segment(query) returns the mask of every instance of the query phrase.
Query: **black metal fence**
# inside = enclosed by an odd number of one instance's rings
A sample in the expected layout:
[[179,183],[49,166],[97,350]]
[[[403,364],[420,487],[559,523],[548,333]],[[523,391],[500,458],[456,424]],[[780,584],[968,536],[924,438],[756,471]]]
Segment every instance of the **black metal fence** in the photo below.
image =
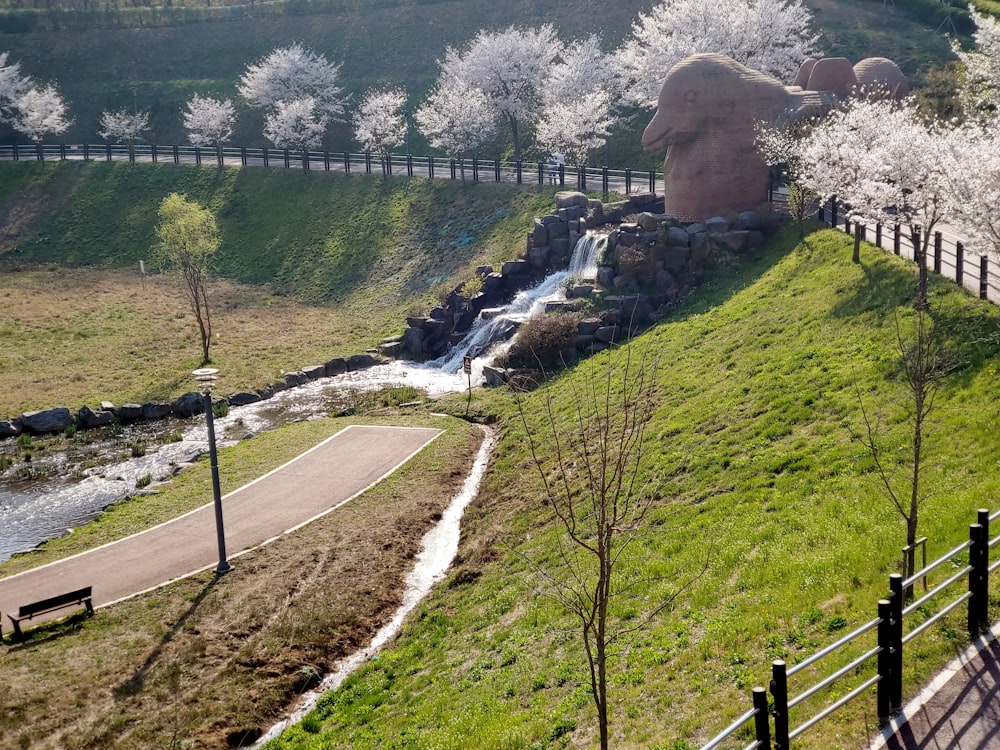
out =
[[614,169],[607,167],[579,167],[538,162],[512,162],[477,158],[457,159],[429,156],[391,154],[384,159],[370,153],[330,152],[293,152],[286,149],[228,147],[220,149],[191,146],[158,146],[154,144],[99,144],[65,145],[31,144],[0,146],[0,160],[56,161],[61,160],[118,161],[228,166],[257,166],[389,175],[423,176],[428,178],[545,185],[630,194],[634,191],[656,192],[663,187],[663,175],[654,170]]
[[[970,253],[950,228],[934,230],[928,245],[928,251],[923,261],[928,270],[948,278],[983,299],[1000,305],[1000,271],[985,253]],[[841,228],[847,233],[862,241],[870,241],[878,247],[915,262],[920,262],[920,253],[915,252],[914,243],[921,248],[925,238],[919,228],[912,237],[898,224],[887,226],[876,224],[873,229],[862,223],[852,221],[848,210],[834,198],[827,203],[818,207],[815,217],[835,228]]]
[[[709,750],[725,747],[740,747],[746,749],[789,750],[792,741],[850,702],[876,691],[875,700],[879,720],[884,726],[902,707],[904,655],[910,643],[951,613],[966,605],[966,629],[973,640],[989,625],[989,577],[1000,565],[1000,559],[990,565],[990,549],[1000,544],[1000,535],[990,539],[990,523],[1000,517],[1000,513],[979,509],[976,523],[970,525],[969,538],[905,580],[900,574],[890,574],[888,596],[878,602],[877,616],[827,647],[791,667],[783,660],[773,660],[769,690],[772,704],[769,709],[768,690],[762,687],[753,687],[751,708],[700,749]],[[834,653],[843,654],[846,647],[867,637],[869,642],[854,649],[866,649],[847,663],[790,695],[789,681]],[[862,679],[845,694],[809,716],[801,717],[796,725],[791,722],[793,710],[809,699],[820,695],[836,683],[851,677]],[[909,602],[916,583],[957,560],[968,550],[968,562],[929,589],[919,598]],[[952,586],[964,584],[962,592],[956,595]]]

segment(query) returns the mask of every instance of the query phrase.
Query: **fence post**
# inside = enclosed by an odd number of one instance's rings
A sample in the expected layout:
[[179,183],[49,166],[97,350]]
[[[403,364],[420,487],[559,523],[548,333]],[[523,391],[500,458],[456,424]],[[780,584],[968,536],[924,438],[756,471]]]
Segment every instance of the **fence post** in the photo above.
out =
[[984,300],[988,299],[988,255],[982,255],[980,259],[980,282],[979,297]]
[[289,149],[285,148],[282,151],[283,164],[286,169],[290,168],[290,156]]
[[655,193],[656,181],[656,174],[655,170],[649,170],[649,193]]
[[392,167],[391,156],[387,153],[384,160],[385,168],[384,172],[388,175],[392,176]]
[[[179,147],[175,144],[172,148],[172,153],[173,161],[175,165],[179,164]],[[265,167],[266,165],[266,159],[265,161]],[[110,157],[110,151],[109,154]]]
[[901,254],[901,228],[899,224],[895,224],[893,232],[893,250],[895,255],[898,256]]
[[625,174],[625,183],[626,195],[631,194],[631,169],[626,167]]
[[882,249],[882,226],[880,222],[877,222],[875,230],[876,236],[875,243],[878,248]]
[[151,158],[153,163],[158,163],[158,148],[156,144],[151,144]]
[[473,181],[478,183],[479,179],[479,163],[478,156],[473,156],[473,163],[472,167],[473,171]]
[[501,172],[500,163],[499,159],[494,159],[494,170],[495,182],[499,183],[501,180]]
[[865,234],[863,225],[858,222],[855,222],[854,227],[853,261],[856,263],[860,263],[860,246]]
[[877,671],[880,679],[877,685],[877,713],[880,726],[887,724],[892,713],[890,692],[891,676],[891,602],[885,598],[878,601],[878,614],[880,621],[877,631],[877,639],[880,650],[877,656]]
[[942,264],[942,233],[939,231],[935,231],[934,238],[934,272],[940,275]]
[[269,150],[266,146],[262,150],[262,154],[264,168],[269,166]]
[[44,162],[44,152],[41,143],[35,143],[36,156],[36,160],[40,162]]
[[106,146],[106,161],[110,163],[112,159],[112,148],[109,142]]
[[324,151],[323,154],[324,154],[323,158],[324,162],[324,171],[330,171],[330,155],[328,151]]
[[757,686],[752,689],[752,695],[753,705],[757,712],[754,717],[755,731],[755,738],[759,745],[764,750],[770,750],[771,743],[767,693],[764,687]]
[[60,146],[60,160],[65,161],[67,157],[66,144],[62,143]]
[[964,246],[961,241],[956,241],[956,276],[955,278],[956,282],[959,286],[963,286]]
[[434,178],[435,175],[434,170],[434,157],[429,155],[428,160],[428,178]]
[[558,179],[560,187],[565,187],[565,164],[558,164]]
[[770,691],[774,701],[773,709],[775,730],[774,737],[774,744],[775,750],[788,750],[789,742],[788,698],[786,664],[783,660],[772,660],[772,679],[770,683]]
[[202,161],[201,148],[197,145],[195,148],[195,157],[196,165],[201,167]]
[[[968,615],[967,622],[969,635],[973,639],[978,636],[982,628],[987,622],[988,603],[986,599],[988,595],[988,586],[983,585],[988,576],[988,548],[989,542],[988,533],[981,523],[970,524],[970,540],[972,544],[969,551],[969,564],[972,569],[969,575],[968,589],[971,596],[968,603]],[[984,511],[988,522],[988,511],[979,510],[979,519],[983,517]]]
[[[84,161],[89,161],[89,144],[84,143],[83,146]],[[16,161],[16,146],[14,151],[15,157]]]
[[[852,226],[851,221],[849,216],[844,216],[844,230],[845,234],[850,235],[852,234],[851,228]],[[855,222],[855,226],[857,226],[857,222]]]
[[453,157],[450,161],[450,175],[452,180],[456,180],[456,161]]
[[602,169],[602,191],[606,196],[609,192],[609,171],[606,165]]
[[903,589],[903,576],[899,574],[890,574],[890,627],[889,636],[888,695],[890,712],[894,713],[900,710],[902,703],[902,675],[903,657],[902,648],[903,614],[902,616],[904,594]]
[[832,196],[830,200],[831,208],[831,219],[830,224],[832,228],[836,228],[837,224],[837,210],[838,208],[836,195]]
[[523,163],[519,159],[516,163],[516,181],[518,185],[522,184],[522,171]]
[[411,153],[407,153],[406,158],[407,162],[407,176],[412,178],[414,173],[413,170],[413,158]]
[[982,528],[982,558],[981,562],[983,573],[980,583],[981,587],[980,608],[980,624],[985,627],[990,626],[989,611],[989,600],[990,534],[990,513],[988,509],[979,509],[977,522]]

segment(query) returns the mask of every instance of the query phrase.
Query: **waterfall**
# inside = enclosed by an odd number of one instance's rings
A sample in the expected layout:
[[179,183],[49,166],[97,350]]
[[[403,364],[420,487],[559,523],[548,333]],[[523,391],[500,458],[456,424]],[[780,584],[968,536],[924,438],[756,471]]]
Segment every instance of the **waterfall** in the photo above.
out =
[[589,232],[577,242],[567,269],[553,272],[546,277],[536,286],[518,293],[515,297],[501,312],[487,316],[480,315],[464,338],[450,352],[435,360],[427,362],[426,366],[448,373],[455,373],[461,370],[464,357],[468,355],[474,359],[490,359],[498,353],[495,346],[512,338],[520,324],[544,312],[547,303],[565,299],[564,283],[569,279],[592,280],[596,279],[597,268],[607,244],[607,235]]

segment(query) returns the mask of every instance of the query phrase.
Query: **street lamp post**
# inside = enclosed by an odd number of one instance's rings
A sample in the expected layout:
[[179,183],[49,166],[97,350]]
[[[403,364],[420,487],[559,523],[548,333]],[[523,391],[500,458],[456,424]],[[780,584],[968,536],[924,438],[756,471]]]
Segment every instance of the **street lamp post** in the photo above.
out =
[[217,454],[216,441],[214,429],[214,415],[211,394],[212,387],[217,377],[218,370],[214,368],[200,368],[191,372],[201,386],[203,395],[208,439],[216,525],[219,560],[215,573],[220,575],[229,571],[231,567],[227,559],[226,550]]

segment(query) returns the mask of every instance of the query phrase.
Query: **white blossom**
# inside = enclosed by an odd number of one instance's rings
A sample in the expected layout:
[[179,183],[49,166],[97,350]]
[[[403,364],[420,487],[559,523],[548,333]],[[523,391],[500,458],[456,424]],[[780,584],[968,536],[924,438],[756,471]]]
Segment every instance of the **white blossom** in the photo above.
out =
[[968,241],[968,246],[978,252],[991,254],[995,259],[1000,260],[1000,155],[1000,117],[992,123],[970,123],[959,128],[951,141],[955,156],[956,165],[949,173],[948,215]]
[[543,85],[541,116],[536,128],[536,138],[539,145],[550,153],[563,153],[572,165],[585,166],[589,153],[604,145],[612,127],[617,122],[616,109],[619,102],[619,91],[617,70],[611,58],[600,51],[600,37],[593,35],[580,42],[566,47],[559,62],[553,65]]
[[473,151],[482,143],[494,135],[496,123],[495,115],[485,93],[478,89],[463,85],[456,80],[444,84],[440,83],[433,89],[425,102],[418,110],[415,115],[418,126],[433,147],[443,149],[449,156],[461,158]]
[[125,108],[117,111],[104,111],[101,116],[101,129],[99,133],[100,137],[113,142],[125,142],[131,146],[136,142],[142,140],[141,134],[149,128],[149,114],[145,112],[130,113]]
[[339,66],[330,63],[324,56],[311,51],[296,43],[288,47],[274,49],[259,62],[248,65],[238,84],[239,93],[253,105],[267,109],[276,109],[281,105],[288,106],[291,102],[311,100],[315,111],[327,119],[338,119],[344,112],[344,99],[342,89],[338,86]]
[[482,93],[496,117],[505,119],[510,127],[515,161],[520,159],[524,136],[521,125],[533,123],[539,110],[540,87],[559,53],[561,46],[551,25],[545,25],[536,29],[513,26],[499,32],[480,31],[463,51],[447,47],[438,82],[438,90],[456,90],[475,89]]
[[792,80],[802,62],[815,52],[818,36],[811,31],[812,14],[799,0],[662,0],[647,14],[641,13],[633,29],[633,35],[623,46],[618,57],[626,81],[629,101],[641,106],[654,106],[667,73],[674,64],[695,53],[716,52],[727,55],[747,66],[788,82]]
[[24,134],[32,142],[39,143],[47,133],[57,134],[65,132],[71,122],[66,116],[67,106],[53,85],[33,87],[21,95],[17,102],[17,114],[14,124],[15,129]]
[[1000,111],[1000,22],[993,18],[977,12],[975,8],[970,6],[970,13],[977,27],[974,37],[976,48],[971,51],[963,51],[956,41],[952,43],[953,49],[963,64],[964,69],[959,90],[959,97],[966,115],[972,118],[988,117],[993,113]]
[[546,105],[545,114],[537,128],[537,139],[539,144],[550,153],[563,153],[569,162],[579,167],[586,165],[589,154],[604,145],[612,127],[617,120],[613,113],[614,103],[608,91],[598,90],[575,97],[568,97]]
[[322,111],[312,96],[286,102],[280,100],[265,117],[264,134],[276,147],[297,151],[306,151],[319,148],[330,118],[328,114]]
[[405,141],[407,124],[403,110],[406,102],[406,94],[402,89],[370,89],[365,95],[354,118],[355,130],[354,134],[356,139],[365,149],[382,157],[387,156],[389,150]]
[[8,63],[9,54],[5,52],[0,52],[0,122],[9,121],[13,119],[17,102],[32,88],[32,82],[30,78],[21,75],[19,62]]
[[231,138],[236,118],[234,106],[230,99],[219,100],[195,94],[186,104],[186,110],[182,110],[184,126],[188,133],[189,141],[196,146],[212,146],[218,148]]

